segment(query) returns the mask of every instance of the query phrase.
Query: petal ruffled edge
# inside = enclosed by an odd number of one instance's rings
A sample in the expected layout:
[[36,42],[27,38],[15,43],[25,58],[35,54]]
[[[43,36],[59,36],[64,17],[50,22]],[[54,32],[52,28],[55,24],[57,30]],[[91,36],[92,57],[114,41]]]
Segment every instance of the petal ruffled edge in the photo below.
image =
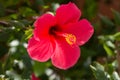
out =
[[81,15],[81,11],[79,9],[74,3],[70,2],[67,4],[62,4],[56,11],[56,18],[58,22],[58,25],[63,25],[71,22],[75,22],[78,21]]

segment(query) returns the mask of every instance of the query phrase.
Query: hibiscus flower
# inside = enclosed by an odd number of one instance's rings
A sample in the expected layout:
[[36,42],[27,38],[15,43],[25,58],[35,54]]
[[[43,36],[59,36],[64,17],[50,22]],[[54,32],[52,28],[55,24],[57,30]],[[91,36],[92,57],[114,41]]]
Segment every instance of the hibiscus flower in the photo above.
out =
[[47,60],[51,59],[53,65],[61,69],[65,69],[65,70],[75,65],[78,60],[80,56],[80,50],[79,46],[83,45],[85,43],[89,40],[92,35],[94,31],[93,27],[92,26],[88,20],[84,19],[79,20],[80,16],[81,16],[81,12],[74,3],[70,2],[68,4],[64,4],[59,7],[56,11],[56,13],[57,14],[53,15],[49,13],[44,14],[37,19],[34,24],[35,28],[34,31],[33,35],[34,34],[32,38],[31,37],[28,43],[28,47],[27,50],[30,56],[33,60],[36,60],[42,62],[49,61]]

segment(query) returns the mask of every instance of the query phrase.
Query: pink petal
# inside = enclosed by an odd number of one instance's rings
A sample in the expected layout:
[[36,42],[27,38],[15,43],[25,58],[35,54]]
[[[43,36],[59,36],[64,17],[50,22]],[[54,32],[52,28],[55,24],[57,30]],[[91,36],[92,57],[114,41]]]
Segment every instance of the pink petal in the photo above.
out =
[[34,73],[33,72],[31,80],[40,80],[40,79],[36,77]]
[[59,25],[63,25],[69,23],[70,22],[74,22],[79,20],[81,13],[79,9],[80,8],[76,8],[78,7],[73,3],[69,2],[71,3],[61,5],[56,11],[56,18],[59,24]]
[[57,40],[56,42],[56,46],[55,51],[52,57],[51,56],[52,63],[53,65],[61,69],[65,69],[65,70],[71,67],[76,64],[76,63],[78,60],[80,56],[80,50],[78,46],[76,45],[72,46],[68,44],[65,40]]
[[28,53],[32,59],[42,62],[46,61],[50,58],[53,53],[54,49],[54,46],[52,42],[48,39],[46,40],[42,40],[38,41],[33,37],[29,40],[28,44],[28,48],[27,49]]
[[49,36],[49,29],[53,26],[55,25],[56,21],[55,22],[55,17],[52,15],[48,13],[46,14],[45,14],[41,16],[36,20],[34,24],[35,28],[34,31],[34,35],[36,40],[40,40],[40,38],[45,38]]
[[66,26],[63,27],[65,27],[63,31],[63,32],[70,33],[74,34],[75,35],[77,39],[77,43],[78,45],[82,45],[88,41],[91,37],[93,34],[94,30],[92,26],[89,22],[90,21],[85,20],[87,19],[84,19],[80,20],[80,21],[75,23],[71,23]]

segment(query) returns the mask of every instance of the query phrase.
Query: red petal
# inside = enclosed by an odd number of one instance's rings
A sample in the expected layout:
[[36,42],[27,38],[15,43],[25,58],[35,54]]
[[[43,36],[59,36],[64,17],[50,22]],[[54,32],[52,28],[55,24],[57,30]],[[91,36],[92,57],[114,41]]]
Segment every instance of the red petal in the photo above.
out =
[[34,73],[32,74],[32,78],[30,79],[35,80],[40,80],[40,79],[36,77]]
[[94,30],[91,24],[85,19],[82,20],[78,21],[80,22],[68,24],[67,27],[66,25],[63,31],[63,32],[70,33],[76,36],[77,40],[77,44],[82,45],[88,41],[93,34]]
[[73,66],[74,64],[75,66],[75,64],[78,60],[80,56],[80,50],[78,46],[76,45],[72,46],[68,44],[65,40],[57,40],[56,42],[56,46],[55,51],[52,57],[51,57],[53,65],[61,69],[65,69],[65,70]]
[[70,3],[62,5],[56,10],[56,17],[58,21],[59,25],[63,25],[70,22],[74,22],[79,20],[81,13],[80,11],[75,4],[70,2]]
[[56,22],[55,21],[55,17],[52,15],[48,13],[46,14],[45,14],[41,16],[36,20],[34,24],[35,28],[34,31],[34,35],[36,40],[40,40],[40,38],[45,38],[49,36],[49,29],[53,26],[54,26]]
[[45,40],[42,40],[38,41],[34,39],[36,38],[32,37],[29,41],[28,43],[28,47],[27,50],[31,58],[38,61],[42,62],[46,61],[50,58],[53,53],[54,47],[53,43],[52,42],[51,43],[49,39]]

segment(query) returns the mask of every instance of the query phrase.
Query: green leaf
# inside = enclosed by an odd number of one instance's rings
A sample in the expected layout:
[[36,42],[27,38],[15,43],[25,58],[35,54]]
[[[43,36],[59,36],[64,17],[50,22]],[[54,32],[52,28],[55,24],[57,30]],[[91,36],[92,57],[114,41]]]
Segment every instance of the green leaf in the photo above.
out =
[[95,63],[95,67],[91,65],[90,66],[96,79],[97,80],[109,80],[107,76],[108,74],[104,71],[104,67],[100,64],[96,62]]
[[100,15],[100,17],[103,23],[107,25],[108,26],[114,26],[114,23],[109,19],[105,16]]
[[29,28],[29,29],[25,31],[26,40],[27,39],[28,39],[33,35],[32,32],[33,34],[33,29]]
[[42,5],[43,6],[44,5],[44,1],[42,0],[36,0],[35,4],[36,2],[36,5]]
[[107,65],[106,68],[107,66],[106,71],[111,75],[115,69],[115,67],[111,64],[105,64]]
[[33,66],[34,72],[36,75],[36,76],[40,76],[41,75],[45,72],[46,66],[46,64],[44,63],[42,63],[35,61]]
[[103,48],[104,48],[108,56],[114,56],[114,54],[113,50],[112,50],[105,44],[103,44]]
[[114,43],[111,42],[113,41],[108,41],[110,40],[106,41],[106,45],[111,48],[114,49],[115,49],[115,47]]
[[114,71],[112,75],[113,79],[114,80],[120,80],[120,78],[117,72]]
[[9,16],[13,19],[17,19],[18,17],[18,15],[16,14],[12,14]]
[[37,13],[35,11],[28,7],[20,7],[19,10],[19,14],[23,16],[24,17],[30,17],[35,15]]
[[120,32],[118,32],[112,36],[116,37],[115,38],[115,40],[120,41]]
[[60,5],[57,3],[52,3],[51,5],[54,12],[56,11],[56,10]]
[[114,15],[114,19],[116,24],[119,25],[120,25],[120,13],[117,11],[113,9],[112,10],[112,11]]
[[26,70],[32,70],[32,68],[31,59],[27,56],[29,55],[24,55],[22,58],[24,64],[26,68]]
[[[97,9],[97,5],[95,1],[93,0],[85,0],[85,1],[84,14],[82,14],[90,20],[95,17]],[[89,13],[89,14],[88,15],[88,13]]]

